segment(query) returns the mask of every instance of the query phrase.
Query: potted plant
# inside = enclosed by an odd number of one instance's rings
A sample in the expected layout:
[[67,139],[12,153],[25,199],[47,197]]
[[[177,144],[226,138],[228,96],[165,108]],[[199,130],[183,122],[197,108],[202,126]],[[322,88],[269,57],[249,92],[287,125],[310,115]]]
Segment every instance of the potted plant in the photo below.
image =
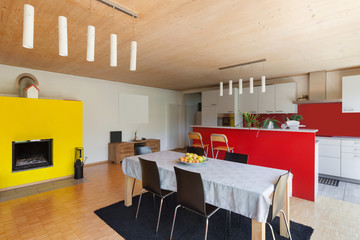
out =
[[261,122],[262,127],[264,128],[271,129],[275,128],[277,129],[279,128],[278,123],[280,124],[280,121],[277,120],[273,118],[269,118],[269,117],[267,118]]
[[253,127],[257,127],[259,126],[259,122],[257,118],[261,115],[257,114],[253,114],[245,112],[243,113],[244,125],[244,126],[249,128]]

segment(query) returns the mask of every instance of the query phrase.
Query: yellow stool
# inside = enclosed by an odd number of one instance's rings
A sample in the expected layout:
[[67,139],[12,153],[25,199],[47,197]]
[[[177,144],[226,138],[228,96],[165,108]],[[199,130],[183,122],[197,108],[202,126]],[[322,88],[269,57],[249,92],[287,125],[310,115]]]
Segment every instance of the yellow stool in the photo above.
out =
[[[234,152],[234,147],[229,147],[228,143],[228,139],[227,139],[226,135],[222,134],[211,134],[211,142],[212,156],[214,159],[214,150],[218,150],[217,151],[215,158],[216,160],[219,152],[219,151]],[[213,142],[222,142],[226,144],[227,145],[221,145],[214,148],[213,146]]]
[[[203,148],[205,153],[206,158],[208,153],[208,148],[209,144],[203,144],[202,137],[200,133],[198,132],[189,132],[188,134],[189,142],[189,146],[192,147]],[[194,140],[198,140],[201,142],[199,143],[191,143],[191,139]],[[205,150],[206,147],[206,152]]]

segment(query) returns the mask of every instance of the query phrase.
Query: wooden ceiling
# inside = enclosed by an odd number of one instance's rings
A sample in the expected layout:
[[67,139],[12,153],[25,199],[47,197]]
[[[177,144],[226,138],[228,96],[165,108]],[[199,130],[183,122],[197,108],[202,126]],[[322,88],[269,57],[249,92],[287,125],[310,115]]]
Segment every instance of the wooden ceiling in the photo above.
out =
[[[139,18],[135,19],[135,39],[138,43],[138,52],[137,71],[129,72],[130,42],[133,38],[133,19],[94,0],[0,0],[0,63],[10,65],[148,86],[176,90],[186,90],[217,85],[221,81],[225,81],[253,76],[257,79],[264,73],[269,78],[298,75],[314,71],[360,66],[360,0],[355,0],[285,0],[164,0],[112,0],[116,3],[138,13]],[[22,47],[23,4],[32,4],[35,9],[35,30],[34,49],[26,49]],[[69,57],[58,56],[58,32],[57,23],[59,14],[68,17]],[[86,41],[87,25],[94,25],[96,29],[95,62],[86,62]],[[110,33],[118,33],[118,67],[112,68],[109,63]],[[256,60],[266,58],[266,63],[220,71],[220,67]]]

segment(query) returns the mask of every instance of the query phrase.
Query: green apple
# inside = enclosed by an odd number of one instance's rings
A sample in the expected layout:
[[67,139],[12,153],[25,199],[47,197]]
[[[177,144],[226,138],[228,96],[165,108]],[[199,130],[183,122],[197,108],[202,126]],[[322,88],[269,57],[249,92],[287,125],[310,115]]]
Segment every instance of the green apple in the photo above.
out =
[[203,162],[204,158],[201,156],[198,157],[199,162]]

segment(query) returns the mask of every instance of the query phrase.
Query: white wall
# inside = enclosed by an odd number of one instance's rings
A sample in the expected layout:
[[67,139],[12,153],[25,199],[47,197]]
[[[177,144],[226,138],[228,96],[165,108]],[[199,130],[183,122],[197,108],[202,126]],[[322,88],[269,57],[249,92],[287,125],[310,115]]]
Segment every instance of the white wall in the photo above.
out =
[[[174,127],[179,125],[178,121],[171,125],[173,119],[169,119],[169,106],[174,106],[174,104],[181,104],[180,92],[140,86],[109,81],[56,73],[16,67],[4,65],[0,65],[0,95],[6,95],[13,94],[18,97],[18,92],[15,86],[15,80],[18,75],[22,73],[31,73],[39,80],[40,98],[48,98],[75,99],[83,101],[83,143],[85,156],[88,156],[88,163],[108,160],[108,153],[109,131],[121,130],[123,135],[123,142],[134,138],[134,132],[138,129],[138,136],[141,137],[161,139],[161,150],[165,150],[174,147],[174,141],[169,142],[169,136],[174,137]],[[136,124],[121,120],[118,99],[120,94],[126,94],[143,95],[149,97],[149,122],[142,124]],[[167,126],[172,125],[172,131],[169,135]],[[130,118],[133,116],[126,116]]]

